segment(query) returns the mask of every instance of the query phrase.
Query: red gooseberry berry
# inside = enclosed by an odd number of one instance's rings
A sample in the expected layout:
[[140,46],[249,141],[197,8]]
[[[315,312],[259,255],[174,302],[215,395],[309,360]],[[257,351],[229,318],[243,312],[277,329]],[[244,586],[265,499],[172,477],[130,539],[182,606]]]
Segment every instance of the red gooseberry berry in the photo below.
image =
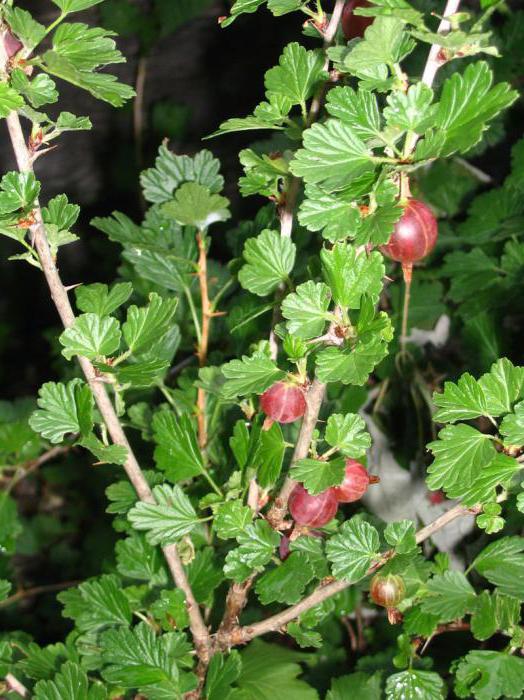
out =
[[306,408],[306,402],[303,388],[294,383],[283,381],[279,381],[274,384],[260,396],[260,405],[262,410],[272,421],[276,421],[280,423],[291,423],[303,416]]
[[396,224],[393,232],[387,244],[381,247],[381,251],[389,258],[402,263],[405,276],[411,278],[411,268],[413,263],[423,258],[431,252],[435,246],[438,234],[437,220],[429,207],[418,199],[410,198],[405,206],[403,214]]
[[331,521],[334,517],[337,511],[338,503],[336,496],[331,488],[317,495],[312,495],[306,490],[302,484],[297,484],[291,494],[288,502],[290,513],[297,524],[312,527],[320,527]]
[[406,591],[405,585],[402,577],[392,574],[385,574],[378,573],[373,578],[370,585],[370,596],[373,602],[378,605],[386,608],[389,622],[393,624],[397,623],[401,617],[397,609],[397,607],[404,598]]
[[343,482],[338,486],[333,488],[338,501],[343,503],[347,503],[359,500],[365,493],[369,485],[380,481],[379,477],[369,474],[365,467],[360,463],[353,459],[347,459],[345,465],[345,474]]
[[370,17],[354,14],[355,8],[365,8],[373,6],[368,0],[350,0],[344,5],[341,22],[343,33],[346,39],[349,40],[363,36],[367,27],[373,23],[375,17]]

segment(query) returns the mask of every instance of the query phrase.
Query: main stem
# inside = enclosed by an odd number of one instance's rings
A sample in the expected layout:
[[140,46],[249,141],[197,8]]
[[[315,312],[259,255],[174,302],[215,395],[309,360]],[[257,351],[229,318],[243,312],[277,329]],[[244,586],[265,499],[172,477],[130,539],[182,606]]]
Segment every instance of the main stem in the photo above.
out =
[[[207,362],[207,358],[209,342],[210,323],[212,318],[211,305],[209,299],[207,273],[207,254],[205,240],[201,232],[197,232],[197,238],[198,250],[199,250],[198,273],[201,297],[201,307],[202,315],[201,334],[198,346],[197,353],[200,367],[204,367]],[[206,393],[203,388],[198,387],[197,394],[197,416],[199,445],[201,449],[205,449],[207,442]]]
[[[149,503],[155,503],[154,498],[125,434],[115,410],[103,383],[97,380],[93,364],[86,358],[79,355],[78,360],[113,443],[125,447],[128,455],[123,466],[140,500]],[[44,275],[57,311],[65,328],[71,327],[75,320],[75,315],[50,250],[40,206],[37,201],[34,213],[36,222],[30,229]],[[175,544],[171,544],[162,548],[171,573],[176,584],[185,594],[191,629],[199,658],[204,662],[208,660],[210,644],[209,633],[189,583]],[[33,172],[32,162],[17,112],[11,112],[6,119],[10,138],[20,172]]]

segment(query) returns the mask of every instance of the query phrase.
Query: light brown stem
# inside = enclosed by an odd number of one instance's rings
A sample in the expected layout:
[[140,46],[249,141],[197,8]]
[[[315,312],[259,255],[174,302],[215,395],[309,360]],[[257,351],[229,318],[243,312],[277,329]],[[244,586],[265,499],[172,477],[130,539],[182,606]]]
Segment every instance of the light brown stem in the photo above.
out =
[[[287,624],[303,613],[354,584],[344,581],[334,581],[318,588],[303,600],[281,612],[255,624],[235,629],[232,634],[232,645],[246,643],[254,638],[270,632],[280,631]],[[462,505],[458,504],[418,532],[415,539],[419,543],[427,539],[457,518],[478,513],[480,509],[474,508],[468,508]],[[373,573],[386,563],[393,555],[393,550],[384,553],[378,561],[369,568],[363,578]]]
[[23,698],[29,698],[29,691],[13,674],[9,673],[5,677],[5,681],[9,689],[14,691]]
[[[319,414],[326,389],[326,385],[315,378],[307,394],[306,401],[306,409],[293,455],[291,465],[292,466],[299,460],[307,457],[311,443],[312,436],[317,423]],[[297,482],[288,476],[285,481],[279,493],[267,515],[268,522],[276,529],[281,529],[283,525],[283,521],[287,510],[288,499]]]
[[[128,441],[116,412],[103,384],[96,380],[94,367],[87,358],[79,356],[78,360],[113,443],[125,447],[128,455],[124,466],[127,475],[141,501],[155,503],[152,493]],[[35,222],[30,229],[45,278],[58,313],[65,328],[71,327],[75,320],[75,315],[50,250],[41,210],[37,201],[34,212]],[[209,633],[191,589],[175,544],[163,547],[164,555],[176,585],[185,593],[188,612],[196,649],[200,659],[207,661],[209,657]],[[10,138],[20,172],[33,172],[33,167],[17,112],[11,112],[6,119]],[[5,65],[5,56],[0,56],[0,65]]]
[[[200,367],[204,367],[207,362],[207,358],[209,342],[210,325],[212,316],[211,304],[209,300],[207,270],[207,254],[205,240],[201,232],[197,232],[197,238],[198,250],[199,250],[198,273],[201,297],[202,322],[201,329],[201,338],[197,350],[197,354]],[[207,433],[206,400],[206,393],[204,389],[199,387],[197,393],[197,415],[199,444],[202,450],[206,447],[208,438]]]
[[[432,87],[437,72],[443,63],[439,58],[439,53],[442,47],[437,44],[433,44],[430,49],[423,73],[422,80],[427,86]],[[442,19],[436,33],[443,34],[449,31],[451,27],[450,23],[445,18],[457,12],[461,4],[461,0],[447,0]],[[411,131],[406,140],[404,152],[404,157],[412,153],[418,141],[419,135]]]

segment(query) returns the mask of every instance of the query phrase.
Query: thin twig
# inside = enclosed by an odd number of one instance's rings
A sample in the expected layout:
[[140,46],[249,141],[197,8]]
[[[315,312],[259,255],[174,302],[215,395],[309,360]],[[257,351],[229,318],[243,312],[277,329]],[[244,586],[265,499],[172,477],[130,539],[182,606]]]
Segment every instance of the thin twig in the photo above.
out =
[[[128,455],[123,466],[140,500],[149,503],[154,503],[154,497],[128,441],[116,412],[103,383],[97,381],[93,364],[86,358],[78,355],[78,360],[113,443],[125,447]],[[51,253],[40,206],[37,200],[34,211],[35,222],[30,228],[42,270],[58,313],[65,328],[72,326],[75,320],[75,315]],[[203,663],[208,663],[210,652],[210,636],[189,583],[175,544],[163,547],[164,555],[176,585],[184,592],[190,621],[190,626],[198,656]],[[10,138],[18,167],[21,172],[33,172],[32,162],[17,112],[11,112],[6,118]],[[0,41],[0,68],[5,70],[7,59],[2,43]]]
[[43,453],[39,457],[19,465],[14,466],[15,473],[7,485],[5,490],[8,492],[12,491],[17,484],[39,468],[41,466],[57,457],[67,453],[72,449],[73,445],[68,445],[66,446],[57,446],[50,449]]
[[144,109],[144,101],[145,87],[147,72],[147,56],[140,56],[137,63],[137,67],[135,85],[135,91],[136,95],[133,104],[133,130],[136,153],[136,162],[139,169],[142,165],[143,149],[144,121],[145,114]]
[[52,584],[42,585],[27,589],[22,589],[0,602],[0,608],[4,608],[25,599],[35,597],[42,594],[59,591],[78,585],[81,581],[76,580],[74,581],[69,581]]

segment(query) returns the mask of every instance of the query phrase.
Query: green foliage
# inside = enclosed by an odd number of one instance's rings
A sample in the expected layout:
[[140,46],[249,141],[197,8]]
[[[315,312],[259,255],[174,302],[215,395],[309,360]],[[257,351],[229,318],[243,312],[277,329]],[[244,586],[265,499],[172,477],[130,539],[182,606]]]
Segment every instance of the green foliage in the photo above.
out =
[[[184,156],[161,144],[153,166],[141,172],[143,220],[118,212],[91,221],[116,247],[104,262],[103,271],[119,255],[116,280],[75,286],[77,315],[71,314],[60,278],[63,246],[78,240],[79,208],[63,194],[47,199],[50,183],[37,181],[31,166],[65,132],[91,128],[90,119],[60,111],[62,80],[118,108],[135,94],[108,70],[124,62],[115,30],[137,45],[142,67],[158,41],[212,6],[209,0],[154,0],[147,9],[121,0],[55,0],[46,26],[10,1],[0,4],[1,41],[19,39],[22,45],[0,69],[0,119],[8,117],[19,169],[4,174],[0,183],[0,233],[11,257],[44,272],[65,327],[55,342],[54,380],[43,384],[37,398],[0,401],[0,607],[7,620],[0,642],[1,692],[14,696],[13,677],[37,700],[102,700],[137,696],[160,700],[201,696],[211,700],[444,699],[447,695],[484,700],[521,697],[524,691],[522,604],[524,567],[522,453],[524,446],[524,367],[519,366],[524,260],[524,141],[509,142],[518,131],[509,107],[517,100],[524,42],[524,14],[490,0],[451,16],[449,32],[435,33],[438,3],[377,0],[355,12],[373,20],[362,36],[346,42],[331,4],[301,0],[235,0],[221,26],[261,9],[303,27],[308,46],[288,42],[263,77],[264,98],[247,116],[227,118],[212,135],[263,130],[267,140],[242,145],[239,193],[266,200],[252,220],[233,223],[219,162],[211,152],[184,142],[187,106],[162,100],[154,129],[162,122]],[[285,506],[296,481],[314,497],[343,482],[347,458],[357,459],[381,476],[381,484],[359,502],[339,505],[335,519],[319,528],[293,523]],[[424,200],[440,220],[436,251],[403,270],[409,289],[385,246],[399,225],[408,195]],[[258,397],[279,380],[298,384],[308,404],[303,418],[288,424],[265,420]],[[72,580],[57,596],[71,631],[63,642],[37,645],[43,621],[60,636],[48,575],[56,570]],[[370,578],[382,570],[401,585],[394,608],[378,598]],[[430,44],[439,45],[436,79],[422,62]],[[108,533],[110,518],[98,516],[100,489],[104,487],[115,535]],[[16,366],[20,387],[34,376]],[[0,338],[12,342],[9,316]],[[494,163],[511,151],[511,164]],[[87,380],[76,377],[78,358]],[[93,8],[87,20],[72,15]],[[119,117],[124,132],[130,109]],[[272,644],[256,637],[272,632]]]

